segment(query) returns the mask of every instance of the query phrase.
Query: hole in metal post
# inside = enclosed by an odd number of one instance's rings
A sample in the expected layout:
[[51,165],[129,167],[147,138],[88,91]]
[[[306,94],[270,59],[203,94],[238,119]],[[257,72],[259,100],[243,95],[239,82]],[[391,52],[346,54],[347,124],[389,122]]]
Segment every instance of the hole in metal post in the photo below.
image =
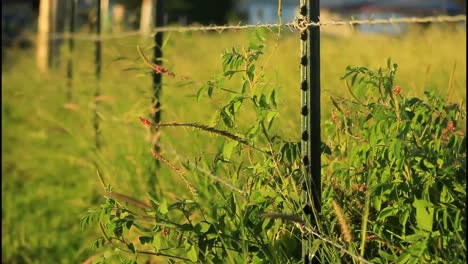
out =
[[307,116],[308,112],[308,110],[307,106],[303,106],[301,110],[301,114],[304,116]]
[[309,164],[309,160],[307,155],[303,157],[303,164],[306,166],[310,165]]
[[300,7],[300,13],[302,16],[306,16],[307,14],[307,7],[304,5]]
[[303,91],[307,91],[308,87],[307,86],[307,80],[306,82],[305,80],[301,82],[301,88]]
[[307,31],[303,30],[305,31],[302,31],[300,36],[301,40],[306,41],[307,39]]
[[302,136],[301,135],[302,140],[307,141],[308,139],[308,134],[307,130],[305,131],[303,131]]
[[307,66],[307,56],[305,55],[301,57],[301,65],[306,66]]

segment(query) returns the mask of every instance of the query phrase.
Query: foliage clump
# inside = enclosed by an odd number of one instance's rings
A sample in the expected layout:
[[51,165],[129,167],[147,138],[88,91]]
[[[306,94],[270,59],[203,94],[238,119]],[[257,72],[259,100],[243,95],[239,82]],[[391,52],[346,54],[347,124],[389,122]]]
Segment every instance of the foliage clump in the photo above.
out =
[[[152,255],[166,258],[173,262],[180,261],[210,263],[230,262],[241,263],[300,263],[302,258],[300,240],[305,235],[314,240],[309,251],[316,254],[323,263],[357,263],[367,260],[377,263],[396,262],[400,263],[441,262],[464,263],[466,259],[466,246],[464,241],[466,230],[466,135],[457,127],[466,118],[462,105],[449,103],[433,93],[427,91],[424,98],[407,97],[405,88],[395,84],[397,65],[388,60],[387,66],[374,71],[365,67],[348,67],[343,77],[351,99],[336,96],[332,98],[334,107],[332,120],[323,122],[326,135],[334,135],[322,145],[323,207],[317,226],[312,226],[303,215],[301,153],[298,142],[287,142],[274,133],[273,124],[279,114],[278,103],[279,86],[268,82],[258,62],[265,46],[255,41],[249,47],[228,49],[222,56],[223,73],[206,82],[197,93],[198,102],[207,96],[212,99],[220,92],[229,97],[214,114],[210,124],[179,123],[159,124],[159,128],[170,126],[189,126],[217,136],[223,140],[213,157],[202,162],[182,162],[183,170],[159,153],[152,154],[185,179],[205,179],[197,183],[187,183],[198,192],[190,198],[179,198],[174,202],[148,194],[149,205],[108,189],[107,201],[98,209],[89,211],[83,218],[83,225],[98,221],[103,235],[92,244],[97,248],[109,245],[121,252],[132,253],[135,263],[139,255]],[[239,117],[249,115],[254,122],[239,127]],[[102,256],[98,262],[114,255],[114,251]],[[237,88],[226,87],[234,80],[238,82]],[[145,126],[153,126],[149,121],[141,119]]]

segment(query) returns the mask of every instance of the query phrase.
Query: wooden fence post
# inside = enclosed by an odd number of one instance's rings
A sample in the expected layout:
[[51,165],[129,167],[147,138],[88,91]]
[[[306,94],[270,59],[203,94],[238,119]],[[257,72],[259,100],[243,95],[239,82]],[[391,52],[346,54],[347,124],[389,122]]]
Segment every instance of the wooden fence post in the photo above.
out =
[[151,21],[153,6],[153,0],[142,0],[141,12],[140,23],[140,32],[143,34],[148,34],[150,31]]
[[49,31],[50,29],[49,24],[50,18],[49,20],[50,14],[50,0],[41,0],[39,8],[38,25],[38,35],[36,57],[36,62],[38,69],[41,73],[45,73],[48,71],[49,41]]
[[110,28],[109,13],[109,0],[101,0],[101,18],[102,22],[101,31],[106,32],[104,33],[110,32]]
[[112,15],[112,32],[118,33],[122,32],[125,15],[125,10],[124,5],[120,4],[117,4],[113,6]]
[[[305,174],[302,199],[305,205],[304,210],[312,225],[316,225],[318,221],[318,217],[321,211],[321,147],[320,124],[320,26],[309,26],[301,32],[301,47],[302,51],[301,64],[301,88],[302,92],[301,97],[302,104],[301,109],[302,120],[301,125],[301,151],[303,154],[303,162]],[[307,22],[318,22],[320,11],[320,7],[319,0],[301,0],[300,12]],[[306,233],[303,237],[302,248],[304,263],[319,263],[319,258],[316,252],[308,252],[312,247],[312,236]]]

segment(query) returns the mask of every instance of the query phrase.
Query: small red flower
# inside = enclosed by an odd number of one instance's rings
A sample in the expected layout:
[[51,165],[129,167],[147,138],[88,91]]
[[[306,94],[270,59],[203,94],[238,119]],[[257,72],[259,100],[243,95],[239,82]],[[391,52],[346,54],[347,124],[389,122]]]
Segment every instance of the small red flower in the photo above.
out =
[[401,92],[401,87],[398,85],[394,87],[393,91],[395,95],[399,95]]
[[333,112],[332,117],[333,118],[331,118],[333,122],[337,122],[337,117]]
[[453,121],[449,121],[446,128],[442,134],[442,139],[448,139],[449,135],[449,132],[455,131],[455,129],[456,129],[454,124]]
[[446,131],[454,131],[455,129],[454,123],[451,121],[449,121],[446,129],[448,130]]
[[152,123],[148,120],[142,117],[139,117],[141,123],[146,126],[149,127],[153,126],[152,125]]
[[175,77],[175,74],[171,72],[170,72],[165,68],[161,66],[157,65],[153,65],[153,69],[154,69],[156,73],[161,74],[167,74],[169,76]]
[[153,69],[157,72],[155,73],[166,73],[167,71],[166,69],[158,65],[154,65]]

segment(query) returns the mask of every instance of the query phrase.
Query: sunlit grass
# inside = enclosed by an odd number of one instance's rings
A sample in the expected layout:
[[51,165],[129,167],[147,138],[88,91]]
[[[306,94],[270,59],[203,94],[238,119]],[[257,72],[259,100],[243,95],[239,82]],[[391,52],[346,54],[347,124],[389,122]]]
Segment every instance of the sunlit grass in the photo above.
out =
[[[139,116],[149,117],[151,110],[152,84],[148,69],[138,55],[136,47],[138,43],[149,58],[152,53],[152,38],[107,40],[103,44],[102,77],[98,85],[94,77],[94,47],[92,42],[77,41],[74,55],[73,106],[66,108],[66,60],[69,55],[65,47],[58,67],[44,76],[37,73],[34,64],[34,50],[9,50],[7,66],[2,68],[2,261],[14,263],[74,263],[82,261],[94,253],[87,249],[93,239],[98,236],[98,229],[81,230],[79,223],[82,212],[102,201],[102,189],[97,179],[94,162],[98,164],[107,182],[115,189],[141,199],[153,187],[159,195],[173,199],[177,197],[190,197],[183,183],[171,170],[163,167],[155,174],[149,169],[156,162],[150,153],[149,131],[137,121]],[[431,28],[424,31],[415,27],[410,34],[399,36],[368,35],[356,33],[349,37],[334,37],[323,35],[321,42],[322,121],[330,118],[330,96],[347,94],[341,78],[347,65],[354,65],[374,67],[385,64],[388,57],[399,64],[397,83],[402,87],[402,92],[410,96],[421,96],[426,88],[447,95],[449,101],[466,103],[466,30]],[[224,97],[215,96],[213,100],[203,99],[197,104],[196,93],[203,83],[221,72],[221,55],[224,50],[236,46],[248,46],[252,31],[239,31],[222,33],[174,33],[165,35],[164,65],[178,76],[186,77],[190,82],[163,77],[162,118],[164,122],[195,122],[207,124]],[[297,34],[285,31],[278,42],[276,33],[266,33],[266,52],[258,65],[263,67],[270,81],[281,86],[278,123],[275,128],[282,136],[291,141],[298,140],[300,135],[299,38]],[[170,147],[182,156],[192,160],[199,156],[214,155],[220,139],[213,135],[186,128],[162,128],[161,144]],[[94,107],[93,95],[97,85],[106,99],[99,102],[98,110],[101,117],[102,150],[94,151],[94,133],[92,123]],[[239,84],[234,80],[227,84],[227,88],[235,90]],[[170,151],[163,149],[163,153],[171,157]],[[324,141],[330,136],[322,135]]]

